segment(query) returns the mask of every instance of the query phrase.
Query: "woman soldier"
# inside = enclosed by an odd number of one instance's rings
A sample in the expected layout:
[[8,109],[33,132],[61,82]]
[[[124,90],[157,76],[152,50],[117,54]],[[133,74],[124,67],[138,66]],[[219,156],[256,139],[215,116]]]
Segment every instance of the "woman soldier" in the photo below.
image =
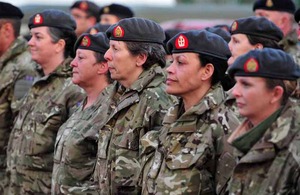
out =
[[235,78],[236,82],[232,92],[236,99],[238,108],[240,113],[245,119],[229,138],[228,142],[238,150],[238,157],[239,161],[234,170],[228,190],[229,194],[250,195],[257,194],[261,195],[270,194],[300,194],[299,188],[300,184],[300,133],[299,135],[300,123],[299,119],[300,107],[288,98],[296,91],[297,84],[297,80],[300,76],[300,71],[291,56],[280,50],[266,48],[262,50],[253,50],[237,59],[229,68],[229,75]]
[[143,194],[210,194],[221,193],[225,187],[224,185],[229,177],[235,162],[233,157],[231,148],[226,144],[226,140],[231,131],[237,127],[238,121],[231,111],[224,106],[225,94],[220,82],[223,77],[228,66],[227,61],[230,54],[226,41],[218,35],[209,32],[205,30],[201,31],[194,30],[180,33],[173,37],[167,44],[167,48],[172,54],[174,62],[167,68],[167,93],[174,95],[180,98],[180,102],[168,110],[163,122],[163,127],[160,132],[149,132],[143,137],[141,141],[143,148],[143,180],[141,184]]

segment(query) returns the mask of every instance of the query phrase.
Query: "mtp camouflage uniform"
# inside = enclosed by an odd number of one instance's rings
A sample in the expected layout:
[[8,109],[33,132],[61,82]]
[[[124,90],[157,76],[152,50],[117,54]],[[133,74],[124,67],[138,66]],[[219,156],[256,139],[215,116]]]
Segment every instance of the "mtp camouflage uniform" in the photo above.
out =
[[13,123],[14,117],[17,112],[19,103],[21,98],[25,95],[32,85],[34,81],[34,79],[38,74],[36,70],[37,66],[35,62],[31,60],[31,56],[28,50],[28,46],[26,40],[20,37],[14,41],[5,53],[1,56],[0,61],[0,194],[4,194],[3,190],[5,185],[6,154],[6,150],[9,137]]
[[96,102],[88,108],[84,109],[83,108],[87,100],[86,98],[83,103],[75,112],[60,128],[57,135],[54,154],[54,162],[52,178],[52,194],[70,194],[81,193],[80,188],[87,184],[92,176],[96,161],[97,148],[98,144],[99,131],[103,126],[110,112],[109,100],[111,99],[112,85],[110,85],[102,91],[99,95]]
[[[236,153],[239,159],[239,161],[234,170],[233,175],[230,181],[228,191],[229,195],[252,195],[256,194],[261,195],[276,195],[282,194],[296,195],[300,194],[300,120],[299,122],[300,107],[291,102],[289,102],[285,107],[278,110],[265,120],[255,127],[252,127],[249,121],[245,120],[232,135],[230,138],[232,145],[238,150]],[[239,132],[246,132],[242,134]]]
[[141,176],[142,194],[219,194],[224,193],[226,183],[230,177],[235,164],[235,160],[233,156],[233,149],[227,144],[226,140],[229,135],[239,124],[239,122],[232,112],[223,103],[225,99],[225,94],[221,85],[216,83],[199,102],[188,110],[184,112],[184,106],[182,101],[178,104],[170,108],[163,122],[163,127],[161,132],[148,132],[141,140],[143,150],[142,171],[143,175]]
[[72,112],[72,108],[82,100],[83,96],[81,89],[77,86],[73,84],[70,78],[72,71],[69,65],[71,59],[66,59],[57,69],[48,75],[41,78],[34,83],[28,94],[25,98],[17,116],[9,140],[7,154],[7,173],[9,177],[9,194],[17,195],[20,194],[50,194],[51,186],[51,179],[53,163],[53,154],[55,141],[57,132],[60,126],[68,119]]
[[165,91],[165,87],[164,83],[165,77],[161,67],[155,64],[148,70],[144,70],[137,80],[127,89],[115,82],[112,106],[115,108],[110,115],[106,124],[99,132],[99,137],[97,158],[97,162],[95,170],[95,181],[98,181],[100,194],[139,194],[141,190],[137,187],[140,171],[140,163],[139,159],[140,153],[140,138],[147,132],[151,130],[159,130],[162,124],[162,120],[168,109],[172,104],[173,99]]

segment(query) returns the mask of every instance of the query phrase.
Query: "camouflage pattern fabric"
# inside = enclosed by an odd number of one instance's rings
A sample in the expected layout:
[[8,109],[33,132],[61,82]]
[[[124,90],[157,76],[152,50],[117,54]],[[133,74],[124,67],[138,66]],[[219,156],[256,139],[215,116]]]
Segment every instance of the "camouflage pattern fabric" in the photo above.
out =
[[140,185],[142,185],[142,194],[222,194],[226,188],[226,184],[231,175],[233,169],[235,165],[235,160],[233,154],[233,148],[228,145],[226,140],[229,135],[239,124],[238,120],[231,111],[223,103],[225,96],[222,86],[216,83],[208,92],[197,105],[184,112],[184,106],[182,102],[170,108],[164,119],[163,127],[161,132],[148,132],[141,140],[143,148],[142,157],[142,173]]
[[283,48],[283,50],[291,55],[294,59],[297,64],[300,65],[300,46],[299,44],[297,30],[293,30],[283,38],[279,43]]
[[155,64],[149,70],[145,70],[133,84],[130,88],[125,88],[115,83],[112,105],[115,108],[104,127],[99,132],[99,137],[97,157],[97,162],[94,177],[95,181],[98,181],[100,194],[139,194],[141,189],[137,187],[140,171],[140,164],[139,160],[140,152],[140,138],[147,132],[151,130],[160,130],[163,118],[166,113],[168,108],[172,105],[174,100],[165,91],[165,76],[161,67]]
[[236,99],[232,93],[232,88],[226,92],[226,97],[225,104],[228,108],[232,110],[235,115],[239,120],[239,121],[243,121],[244,119],[244,117],[240,115],[239,111],[238,110],[237,104],[236,103]]
[[83,97],[83,91],[77,86],[73,84],[70,78],[72,70],[69,64],[72,59],[68,58],[55,71],[48,75],[41,78],[34,84],[25,98],[17,116],[9,139],[7,154],[7,174],[9,177],[9,188],[8,194],[16,195],[20,194],[24,195],[29,194],[50,194],[51,186],[51,178],[53,163],[53,159],[54,145],[57,132],[59,128],[69,117],[72,114],[74,106],[79,105]]
[[5,53],[1,56],[0,61],[0,194],[4,194],[5,179],[6,159],[6,150],[9,137],[11,130],[14,117],[18,109],[17,106],[21,99],[33,84],[34,77],[38,75],[35,69],[38,66],[31,60],[31,56],[27,48],[28,46],[26,40],[20,37],[19,36],[12,44]]
[[92,175],[95,166],[99,134],[97,133],[103,126],[111,110],[109,100],[112,93],[112,85],[110,85],[100,93],[96,102],[91,106],[83,110],[86,100],[84,102],[76,111],[60,128],[57,135],[54,154],[54,162],[52,178],[52,194],[73,194],[77,191],[88,182]]
[[[238,150],[237,154],[239,154],[239,161],[235,169],[229,185],[228,192],[231,195],[251,195],[255,194],[264,195],[286,194],[293,195],[300,194],[300,124],[299,119],[300,110],[299,106],[291,102],[289,102],[284,108],[276,112],[271,116],[256,127],[252,127],[246,119],[230,138],[234,147]],[[239,136],[234,134],[247,130],[247,132]]]

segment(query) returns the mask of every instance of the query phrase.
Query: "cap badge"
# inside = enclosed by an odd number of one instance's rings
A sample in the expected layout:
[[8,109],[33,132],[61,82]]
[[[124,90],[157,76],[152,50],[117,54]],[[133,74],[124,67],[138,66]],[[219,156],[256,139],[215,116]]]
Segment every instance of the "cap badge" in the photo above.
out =
[[110,11],[109,7],[105,7],[103,10],[104,13],[106,14],[110,12]]
[[269,7],[273,7],[273,3],[272,0],[267,0],[266,2],[266,6]]
[[36,14],[35,18],[34,16],[34,22],[33,20],[34,25],[42,24],[43,22],[43,18],[40,14]]
[[84,1],[80,3],[79,8],[82,10],[86,10],[84,11],[88,10],[88,3]]
[[82,39],[81,44],[80,45],[85,47],[89,47],[91,43],[91,41],[89,37],[88,36],[84,36]]
[[257,72],[259,69],[259,65],[256,59],[255,58],[251,58],[247,60],[244,65],[244,71],[247,72]]
[[180,34],[176,39],[175,41],[175,45],[176,49],[183,49],[188,48],[189,44],[187,37],[184,35]]
[[120,38],[124,37],[124,29],[120,26],[118,26],[114,28],[113,32],[113,36],[115,37],[119,37]]
[[237,30],[238,26],[238,25],[237,21],[234,21],[231,27],[231,31],[233,31]]

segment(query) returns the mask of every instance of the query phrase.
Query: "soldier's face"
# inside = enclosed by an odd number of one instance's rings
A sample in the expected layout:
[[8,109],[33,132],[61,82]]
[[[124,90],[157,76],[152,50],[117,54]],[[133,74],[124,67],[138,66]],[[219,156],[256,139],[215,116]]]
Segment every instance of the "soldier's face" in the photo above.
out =
[[272,114],[276,109],[280,107],[280,103],[274,102],[275,94],[275,89],[268,89],[266,85],[266,79],[259,77],[247,77],[235,76],[236,83],[232,90],[233,95],[235,96],[238,109],[239,113],[243,116],[247,118],[254,124],[258,124]]
[[229,43],[228,44],[230,50],[232,55],[231,56],[228,60],[228,64],[229,66],[234,63],[235,60],[240,56],[248,52],[253,49],[255,49],[255,45],[251,45],[246,35],[244,34],[233,34],[232,36],[231,34],[231,39]]
[[281,29],[283,28],[283,22],[286,22],[283,19],[284,13],[277,11],[273,11],[260,9],[256,9],[258,10],[255,10],[255,16],[260,17],[264,17],[271,21]]
[[116,23],[120,20],[119,19],[117,16],[110,14],[102,14],[100,17],[100,23],[103,24],[107,24],[111,25]]
[[180,53],[176,54],[173,54],[173,61],[167,69],[167,74],[168,72],[166,83],[167,87],[166,89],[167,93],[181,97],[190,97],[194,96],[201,91],[201,86],[203,83],[203,79],[202,79],[206,69],[200,65],[199,55],[195,53]]
[[[100,73],[104,74],[104,73],[108,71],[107,63],[103,64],[99,63],[96,62],[96,58],[94,54],[94,51],[83,49],[77,49],[76,54],[76,56],[71,63],[71,65],[73,68],[73,72],[72,79],[73,83],[78,85],[84,89],[91,86],[93,83],[98,82],[97,78],[98,78]],[[103,73],[103,71],[105,67],[105,71]],[[103,65],[104,67],[101,66]]]
[[94,24],[90,24],[88,20],[88,14],[83,11],[77,8],[73,8],[71,11],[71,15],[72,15],[76,22],[76,29],[75,31],[77,35],[78,36],[87,31],[89,27],[90,27]]
[[35,61],[39,64],[44,68],[51,68],[49,67],[43,67],[44,64],[48,64],[49,62],[55,58],[57,58],[56,54],[57,55],[56,51],[61,43],[53,43],[52,39],[48,31],[48,27],[43,26],[41,27],[32,28],[30,32],[32,36],[28,43],[29,47],[30,45],[30,50],[32,58]]
[[108,63],[109,70],[111,74],[111,78],[120,82],[123,86],[128,87],[136,80],[143,70],[143,62],[141,62],[140,56],[133,56],[129,51],[127,47],[125,42],[121,41],[118,41],[110,40],[110,47],[107,51],[104,56]]

